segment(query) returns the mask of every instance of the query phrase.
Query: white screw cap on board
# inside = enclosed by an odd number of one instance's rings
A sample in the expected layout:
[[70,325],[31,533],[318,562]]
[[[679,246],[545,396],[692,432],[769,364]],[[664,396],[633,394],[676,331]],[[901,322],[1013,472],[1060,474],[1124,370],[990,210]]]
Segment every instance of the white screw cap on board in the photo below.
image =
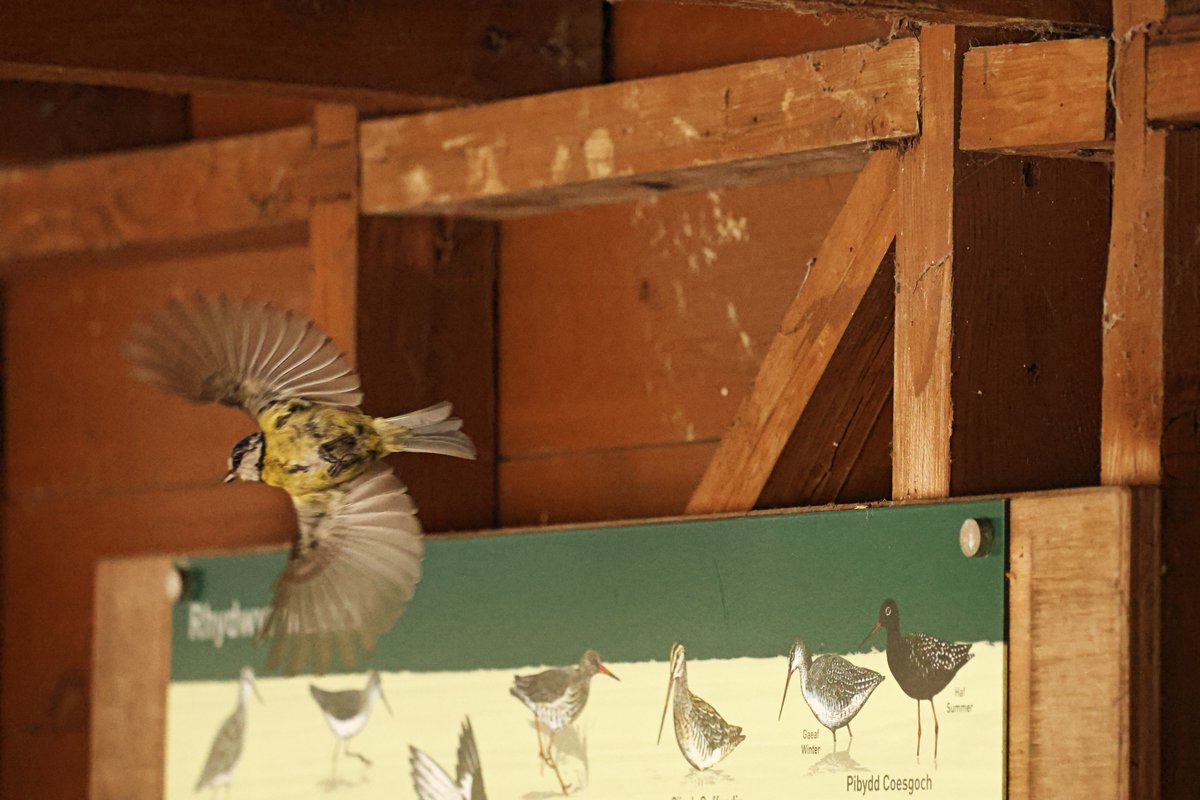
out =
[[959,540],[961,552],[968,558],[981,557],[986,556],[990,550],[993,539],[993,527],[989,519],[982,519],[968,518],[963,523],[960,529]]

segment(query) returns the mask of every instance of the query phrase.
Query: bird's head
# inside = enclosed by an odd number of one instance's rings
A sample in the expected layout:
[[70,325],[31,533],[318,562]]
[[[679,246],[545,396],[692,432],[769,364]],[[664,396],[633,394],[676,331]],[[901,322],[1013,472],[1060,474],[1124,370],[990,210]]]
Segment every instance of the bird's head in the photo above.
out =
[[791,643],[788,655],[788,672],[778,718],[781,718],[782,712],[786,698],[791,677],[797,669],[804,668],[806,671],[811,663],[811,654],[806,644],[801,638],[797,637]]
[[262,432],[255,432],[238,441],[232,449],[228,464],[228,472],[224,480],[228,483],[236,479],[256,482],[261,480],[261,475],[265,450],[264,438]]
[[251,667],[247,666],[241,670],[240,677],[241,687],[243,699],[247,698],[251,692],[257,697],[259,701],[265,703],[265,701],[258,690],[254,672]]
[[899,612],[897,603],[894,599],[888,598],[881,605],[876,623],[860,645],[860,647],[877,631],[882,627],[889,631],[899,631]]
[[368,694],[372,696],[377,695],[381,699],[390,715],[394,715],[389,702],[384,694],[380,676],[376,670],[371,670],[368,676]]
[[598,673],[606,675],[615,679],[620,680],[602,662],[600,656],[597,651],[590,649],[583,654],[580,666],[584,673],[590,676]]

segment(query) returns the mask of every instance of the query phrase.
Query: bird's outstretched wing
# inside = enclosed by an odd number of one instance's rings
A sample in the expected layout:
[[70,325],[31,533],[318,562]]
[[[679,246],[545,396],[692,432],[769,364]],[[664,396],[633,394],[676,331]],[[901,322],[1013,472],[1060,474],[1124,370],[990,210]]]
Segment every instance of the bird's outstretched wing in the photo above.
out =
[[354,668],[360,650],[365,657],[372,654],[376,638],[391,628],[410,599],[420,578],[423,546],[416,509],[405,487],[387,466],[377,463],[361,476],[331,489],[292,497],[300,521],[287,565],[276,582],[272,606],[260,634],[271,642],[267,665],[271,670],[282,666],[291,674],[301,670],[312,658],[319,673],[328,669],[335,646],[344,666]]
[[414,746],[410,746],[410,761],[414,786],[419,800],[486,800],[482,777],[482,770],[470,720],[466,719],[463,725],[458,752],[457,780],[452,779],[429,755]]
[[313,322],[271,305],[223,296],[197,295],[190,304],[173,300],[135,324],[123,351],[135,378],[196,402],[213,402],[240,407],[255,417],[271,402],[297,397],[334,405],[358,406],[362,399],[359,378],[346,357]]

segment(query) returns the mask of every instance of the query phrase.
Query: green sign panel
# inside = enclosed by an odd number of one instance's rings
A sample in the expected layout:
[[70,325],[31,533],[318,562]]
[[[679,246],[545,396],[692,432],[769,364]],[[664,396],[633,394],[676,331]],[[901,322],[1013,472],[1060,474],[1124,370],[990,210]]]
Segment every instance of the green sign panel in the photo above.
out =
[[[454,783],[460,742],[473,741],[488,797],[581,796],[752,800],[788,796],[837,797],[895,793],[928,797],[1003,796],[1006,503],[990,501],[782,514],[427,539],[423,580],[396,628],[381,638],[369,668],[381,673],[373,685],[364,673],[288,678],[265,673],[266,645],[256,640],[285,556],[282,552],[188,560],[187,595],[174,607],[167,796],[190,797],[219,725],[237,705],[244,744],[235,781],[239,798],[316,796],[336,789],[348,797],[426,797],[417,779],[439,765]],[[554,679],[532,679],[553,666],[575,681],[582,656],[590,695],[558,729],[531,711]],[[348,688],[361,700],[381,694],[395,713],[367,704],[352,733],[332,721],[321,699]],[[960,546],[960,527],[971,518],[993,535],[987,556],[967,557]],[[706,740],[687,740],[701,714],[697,697],[719,717]],[[791,674],[797,636],[816,660]],[[256,672],[262,705],[238,681],[247,666]],[[945,669],[945,683],[930,686],[925,673]],[[820,700],[840,687],[847,689],[841,700]]]

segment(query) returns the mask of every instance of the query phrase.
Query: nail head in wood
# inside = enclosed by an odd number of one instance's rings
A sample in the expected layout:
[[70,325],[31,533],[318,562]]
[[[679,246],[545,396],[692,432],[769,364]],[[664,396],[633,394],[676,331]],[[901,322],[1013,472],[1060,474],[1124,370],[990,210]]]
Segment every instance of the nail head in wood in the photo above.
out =
[[959,538],[961,552],[968,558],[983,557],[989,554],[993,539],[993,528],[991,522],[986,519],[967,518],[961,525]]

